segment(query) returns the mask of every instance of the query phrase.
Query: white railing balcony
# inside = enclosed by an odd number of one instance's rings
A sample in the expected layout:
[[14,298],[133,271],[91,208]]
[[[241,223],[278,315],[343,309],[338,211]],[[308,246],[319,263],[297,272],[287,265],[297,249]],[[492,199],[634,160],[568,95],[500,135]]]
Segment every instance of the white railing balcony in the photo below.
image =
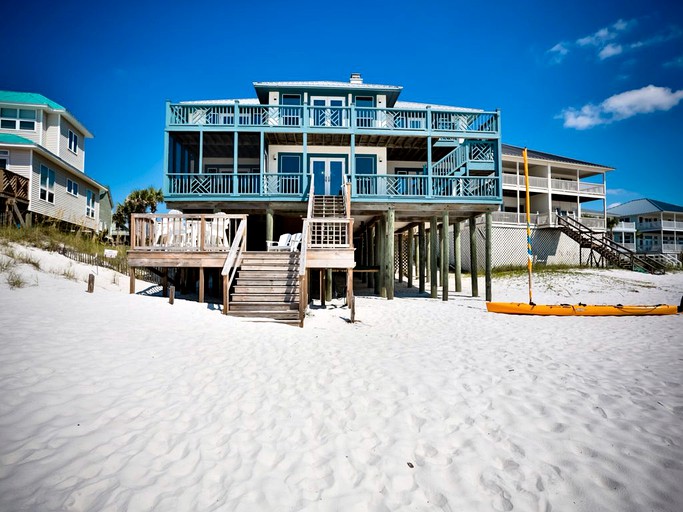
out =
[[[503,173],[503,181],[504,185],[510,185],[516,187],[520,187],[525,188],[525,180],[524,175],[516,176],[518,175],[507,173]],[[529,176],[529,188],[543,189],[548,190],[548,181],[546,178],[533,176]]]
[[596,183],[584,182],[573,180],[567,180],[552,178],[551,180],[551,187],[553,191],[571,192],[575,193],[578,192],[582,194],[587,194],[604,195],[604,185]]
[[636,230],[636,226],[635,222],[627,222],[621,221],[611,229],[615,232],[635,232]]
[[[492,221],[494,222],[506,224],[526,224],[526,213],[504,212],[499,212],[492,212]],[[533,225],[537,224],[539,214],[533,212],[530,216],[530,224]]]

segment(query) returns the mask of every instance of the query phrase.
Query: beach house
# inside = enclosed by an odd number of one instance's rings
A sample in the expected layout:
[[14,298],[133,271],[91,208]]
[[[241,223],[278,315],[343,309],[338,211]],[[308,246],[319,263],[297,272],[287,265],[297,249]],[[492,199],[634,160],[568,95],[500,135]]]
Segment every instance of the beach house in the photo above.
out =
[[[392,299],[397,261],[413,258],[419,262],[415,279],[423,289],[428,278],[435,297],[437,284],[442,286],[447,299],[447,272],[435,273],[448,265],[448,225],[497,210],[503,199],[500,112],[400,100],[402,86],[365,83],[360,74],[353,73],[348,82],[326,81],[253,82],[255,98],[170,102],[166,104],[164,184],[163,191],[168,207],[183,213],[166,216],[133,216],[130,265],[196,269],[201,300],[207,272],[213,274],[214,287],[218,281],[217,272],[222,270],[225,302],[231,311],[266,312],[264,301],[249,295],[261,264],[265,275],[278,269],[294,271],[286,280],[293,286],[274,286],[272,302],[289,301],[285,308],[296,309],[320,286],[322,296],[328,294],[333,269],[347,273],[347,291],[352,289],[354,268],[382,295]],[[267,241],[286,243],[286,234],[303,234],[296,256],[267,250]],[[395,245],[395,235],[405,232],[419,241],[409,244],[415,254],[402,254],[402,245]],[[301,280],[295,280],[306,289],[294,289],[295,273]]]
[[40,94],[10,91],[0,91],[0,213],[7,222],[22,224],[48,219],[74,227],[94,232],[98,231],[100,194],[106,189],[85,173],[85,141],[93,135],[64,107]]
[[683,260],[683,206],[646,198],[633,200],[610,208],[606,211],[611,215],[617,217],[619,222],[612,228],[614,240],[619,243],[660,262],[668,266],[681,267]]

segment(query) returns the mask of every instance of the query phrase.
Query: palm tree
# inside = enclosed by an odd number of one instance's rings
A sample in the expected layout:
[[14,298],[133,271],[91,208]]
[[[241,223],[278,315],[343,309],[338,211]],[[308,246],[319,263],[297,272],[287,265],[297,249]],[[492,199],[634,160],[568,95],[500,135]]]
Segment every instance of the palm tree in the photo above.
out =
[[134,213],[145,213],[149,210],[151,213],[155,213],[157,209],[158,203],[163,202],[164,198],[161,189],[157,189],[152,186],[145,189],[141,189],[133,190],[126,198],[123,203],[119,203],[113,215],[113,221],[119,229],[129,229],[130,223],[130,216]]

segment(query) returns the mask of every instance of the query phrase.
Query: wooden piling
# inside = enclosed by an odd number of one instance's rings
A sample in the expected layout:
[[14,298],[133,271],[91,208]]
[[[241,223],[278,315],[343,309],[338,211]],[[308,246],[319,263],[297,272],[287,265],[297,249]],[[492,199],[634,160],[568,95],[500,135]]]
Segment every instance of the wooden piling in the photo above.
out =
[[438,250],[438,221],[436,216],[432,216],[430,223],[430,278],[431,298],[437,298],[438,294],[437,260]]
[[454,222],[454,256],[455,278],[455,292],[462,292],[462,265],[461,242],[461,225],[460,221]]
[[93,274],[89,274],[88,279],[87,293],[93,293],[94,291],[95,279],[95,275]]
[[414,254],[414,232],[412,226],[407,232],[407,258],[408,262],[407,271],[407,287],[410,288],[413,286],[413,276]]
[[472,297],[479,297],[478,286],[477,252],[476,241],[476,218],[474,214],[469,217],[470,252],[470,266],[472,290]]
[[[371,226],[368,231],[369,238],[368,257],[368,262],[370,267],[374,267],[376,260],[376,247],[375,227]],[[371,273],[367,273],[367,282],[368,288],[373,289],[377,293],[376,283],[377,281],[376,277],[374,273],[370,272]]]
[[398,283],[402,283],[403,279],[403,258],[404,254],[403,247],[403,233],[397,233],[395,239],[397,244],[398,254],[398,267],[397,271],[398,275]]
[[199,266],[199,280],[198,301],[200,303],[204,303],[204,294],[205,290],[204,275],[204,267]]
[[395,260],[394,253],[395,249],[394,244],[395,218],[395,210],[389,207],[386,217],[387,221],[386,230],[385,270],[386,269],[385,281],[387,300],[394,300],[394,288],[395,270],[394,266]]
[[169,304],[173,305],[174,304],[175,292],[175,286],[171,285],[168,290]]
[[448,301],[449,282],[449,216],[448,212],[444,212],[442,217],[441,240],[441,271],[442,293],[442,301]]
[[135,268],[133,267],[129,267],[129,293],[134,295],[135,291]]
[[421,222],[418,227],[418,277],[419,293],[425,293],[426,266],[426,242],[425,223]]
[[491,239],[492,235],[492,213],[487,211],[485,215],[486,229],[485,252],[485,288],[486,301],[492,301],[492,285],[491,281],[492,267],[492,243]]

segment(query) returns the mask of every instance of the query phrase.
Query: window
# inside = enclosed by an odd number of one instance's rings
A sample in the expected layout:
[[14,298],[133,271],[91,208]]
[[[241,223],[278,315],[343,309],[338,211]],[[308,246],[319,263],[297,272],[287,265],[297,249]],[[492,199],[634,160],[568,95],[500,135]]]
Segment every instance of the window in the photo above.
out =
[[76,154],[77,154],[78,150],[78,135],[76,134],[71,130],[68,131],[69,144],[68,146],[70,151],[71,151]]
[[55,200],[54,188],[55,180],[55,170],[50,169],[43,165],[41,165],[40,178],[40,199],[54,204]]
[[278,173],[301,173],[301,155],[297,154],[280,154],[280,163]]
[[0,169],[7,169],[9,164],[9,150],[0,150]]
[[95,218],[95,193],[87,188],[86,190],[86,216],[90,218]]
[[74,182],[70,179],[67,179],[67,193],[72,194],[70,195],[78,196],[78,183]]
[[376,158],[374,155],[356,155],[355,161],[356,165],[356,174],[375,174]]
[[35,127],[36,111],[32,109],[0,108],[0,128],[5,129],[34,131]]

